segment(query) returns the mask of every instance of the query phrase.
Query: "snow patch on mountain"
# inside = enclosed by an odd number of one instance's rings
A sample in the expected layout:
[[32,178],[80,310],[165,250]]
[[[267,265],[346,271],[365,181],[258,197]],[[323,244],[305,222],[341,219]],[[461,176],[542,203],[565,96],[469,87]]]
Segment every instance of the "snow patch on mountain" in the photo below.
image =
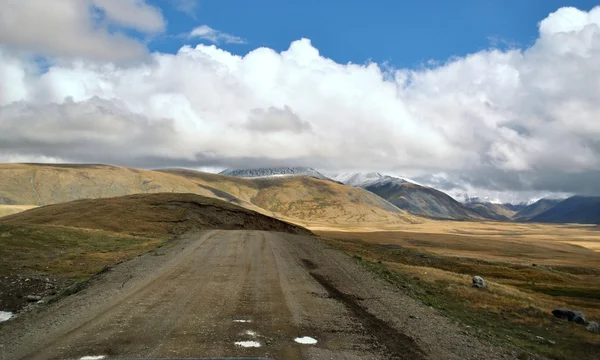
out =
[[220,172],[221,175],[232,176],[246,178],[261,178],[274,177],[297,176],[310,176],[322,179],[330,179],[313,168],[303,167],[280,167],[278,168],[262,168],[240,169],[226,169]]
[[360,187],[364,187],[376,185],[386,184],[392,182],[402,183],[406,183],[406,182],[415,184],[422,185],[410,179],[398,176],[393,176],[384,174],[377,172],[372,172],[368,173],[344,173],[332,175],[329,177],[334,180],[342,183],[349,186]]

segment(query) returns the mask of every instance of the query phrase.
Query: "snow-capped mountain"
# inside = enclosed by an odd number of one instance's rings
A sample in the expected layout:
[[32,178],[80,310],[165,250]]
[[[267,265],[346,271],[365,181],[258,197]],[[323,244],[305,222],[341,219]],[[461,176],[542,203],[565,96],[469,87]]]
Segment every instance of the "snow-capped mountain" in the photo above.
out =
[[383,198],[396,206],[413,214],[435,218],[450,219],[475,219],[479,217],[464,206],[446,194],[433,188],[423,186],[409,179],[405,178],[386,175],[375,172],[373,173],[348,173],[331,176],[332,179],[340,182],[346,185],[363,188]]
[[302,176],[302,175],[315,177],[321,179],[330,179],[313,168],[303,167],[277,167],[275,168],[261,168],[239,169],[226,169],[220,172],[221,175],[249,178],[271,177],[292,176]]
[[384,184],[392,182],[401,183],[406,182],[421,185],[416,182],[407,178],[397,176],[393,176],[382,174],[378,172],[371,172],[369,173],[343,173],[330,176],[330,178],[334,180],[342,183],[349,186],[360,187],[364,187],[373,185],[378,184]]
[[465,204],[485,203],[498,204],[503,204],[500,200],[488,197],[471,196],[467,193],[459,193],[454,196],[454,198],[461,202]]

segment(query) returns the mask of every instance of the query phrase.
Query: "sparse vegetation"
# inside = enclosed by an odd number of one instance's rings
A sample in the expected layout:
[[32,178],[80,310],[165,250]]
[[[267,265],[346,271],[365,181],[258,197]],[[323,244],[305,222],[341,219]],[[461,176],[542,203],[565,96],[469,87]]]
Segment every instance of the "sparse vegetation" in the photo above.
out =
[[68,228],[57,226],[29,225],[16,225],[0,224],[0,274],[23,273],[46,273],[63,276],[72,277],[90,276],[100,271],[105,265],[112,264],[148,251],[161,242],[161,238],[152,238],[136,236],[130,236],[98,230]]
[[90,276],[113,264],[166,245],[176,235],[192,229],[211,229],[215,228],[273,230],[287,231],[308,234],[307,230],[256,213],[222,201],[191,194],[151,194],[147,195],[134,195],[116,198],[84,200],[41,207],[0,219],[0,274],[46,273],[73,278]]
[[[597,295],[600,288],[600,261],[594,266],[584,267],[576,260],[569,266],[555,267],[523,265],[516,263],[482,260],[486,252],[479,256],[473,251],[472,257],[454,257],[393,244],[379,244],[372,239],[379,239],[378,234],[370,233],[334,233],[328,232],[324,241],[333,246],[344,251],[386,280],[400,287],[409,294],[446,315],[455,318],[471,328],[472,335],[492,341],[512,345],[522,349],[521,358],[530,358],[529,353],[543,355],[553,359],[596,359],[600,349],[600,337],[590,333],[582,326],[554,318],[551,314],[552,309],[558,307],[569,307],[585,313],[588,319],[600,319],[600,299]],[[483,275],[490,287],[484,290],[472,288],[470,279],[474,275]],[[446,243],[444,239],[438,239],[440,246]]]

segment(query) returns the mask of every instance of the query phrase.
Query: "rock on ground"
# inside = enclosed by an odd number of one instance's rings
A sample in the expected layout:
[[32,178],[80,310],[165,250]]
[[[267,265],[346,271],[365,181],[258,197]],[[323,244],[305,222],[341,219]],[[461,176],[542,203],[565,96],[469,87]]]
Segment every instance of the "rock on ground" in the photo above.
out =
[[585,315],[581,312],[574,311],[566,308],[560,308],[552,310],[552,314],[556,317],[562,319],[566,319],[573,322],[580,324],[585,324]]
[[473,286],[473,287],[478,288],[487,288],[487,284],[485,280],[481,277],[479,276],[475,276],[472,278]]
[[597,322],[591,321],[586,328],[589,332],[600,334],[600,327]]

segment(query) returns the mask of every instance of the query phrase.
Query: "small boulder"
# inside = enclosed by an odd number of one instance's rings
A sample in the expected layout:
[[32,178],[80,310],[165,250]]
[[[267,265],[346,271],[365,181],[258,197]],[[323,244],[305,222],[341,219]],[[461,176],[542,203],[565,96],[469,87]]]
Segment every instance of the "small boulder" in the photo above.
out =
[[472,280],[473,286],[473,287],[478,288],[487,288],[487,284],[485,280],[482,277],[478,276],[473,276]]
[[593,333],[600,334],[600,328],[599,324],[593,321],[591,321],[586,328],[586,330]]

